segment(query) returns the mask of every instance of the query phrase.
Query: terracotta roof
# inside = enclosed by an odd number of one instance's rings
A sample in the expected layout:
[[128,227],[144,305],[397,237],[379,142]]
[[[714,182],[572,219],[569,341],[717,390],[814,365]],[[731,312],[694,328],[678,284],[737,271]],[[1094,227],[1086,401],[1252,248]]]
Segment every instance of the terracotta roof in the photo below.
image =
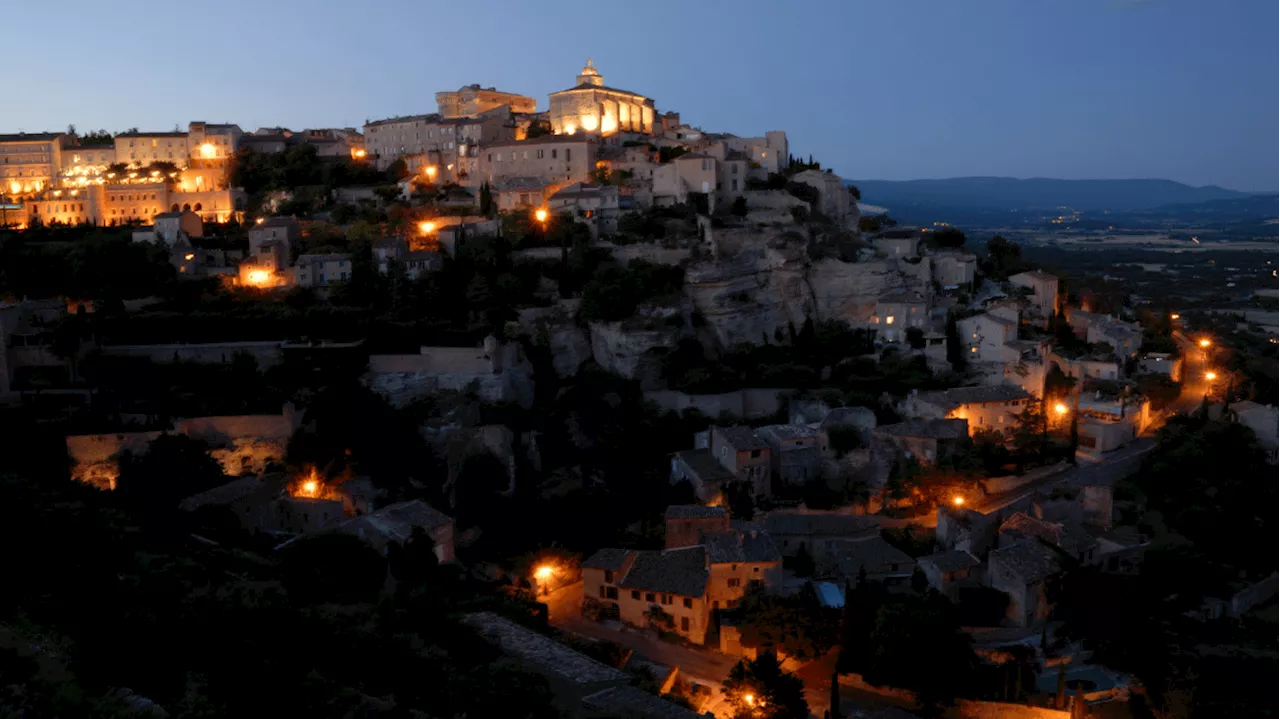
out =
[[922,557],[918,560],[918,564],[928,564],[934,567],[944,574],[948,574],[959,570],[973,568],[981,565],[981,561],[967,551],[950,550]]
[[581,566],[585,568],[593,568],[614,571],[620,571],[623,567],[627,558],[631,554],[631,550],[616,548],[603,548],[598,550],[584,561]]
[[619,586],[623,588],[665,593],[689,597],[700,597],[704,595],[709,578],[707,550],[702,546],[658,551],[639,551],[630,570]]

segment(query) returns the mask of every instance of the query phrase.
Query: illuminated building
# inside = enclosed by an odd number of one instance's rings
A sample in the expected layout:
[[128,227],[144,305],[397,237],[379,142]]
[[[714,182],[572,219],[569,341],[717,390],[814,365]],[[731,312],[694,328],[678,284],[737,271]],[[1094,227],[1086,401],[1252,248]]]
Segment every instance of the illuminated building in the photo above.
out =
[[19,133],[0,135],[0,194],[15,199],[37,193],[53,185],[62,168],[62,147],[64,135],[60,133]]
[[511,141],[495,143],[484,149],[479,163],[481,179],[493,184],[500,180],[518,177],[533,178],[545,185],[565,185],[577,182],[590,182],[594,175],[596,144],[591,138],[584,136],[551,135],[523,141]]
[[438,114],[390,118],[365,125],[365,151],[375,159],[375,166],[385,170],[397,159],[404,158],[408,164],[414,156],[421,156],[413,162],[414,167],[436,166],[439,171],[438,182],[464,181],[476,172],[479,147],[500,141],[511,140],[514,136],[514,128],[508,108],[501,106],[468,118],[446,118]]
[[505,105],[513,113],[533,113],[536,109],[536,101],[532,98],[512,93],[498,91],[494,88],[482,88],[477,83],[453,91],[444,91],[435,93],[439,113],[444,119],[463,118],[472,118]]
[[188,166],[189,150],[189,141],[188,134],[184,132],[146,132],[132,131],[115,136],[115,150],[116,162],[137,166],[145,166],[155,162],[170,162],[181,168]]
[[578,133],[606,136],[619,132],[653,134],[654,101],[638,93],[606,87],[593,61],[589,60],[577,78],[575,87],[549,94],[550,121],[553,133],[572,135]]

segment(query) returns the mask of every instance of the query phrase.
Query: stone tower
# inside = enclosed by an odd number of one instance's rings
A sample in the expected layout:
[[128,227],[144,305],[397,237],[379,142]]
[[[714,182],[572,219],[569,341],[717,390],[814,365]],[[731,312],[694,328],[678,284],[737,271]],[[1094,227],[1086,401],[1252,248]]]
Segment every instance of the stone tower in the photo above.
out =
[[589,58],[585,66],[577,77],[576,86],[586,85],[603,86],[603,79],[594,65],[593,60]]

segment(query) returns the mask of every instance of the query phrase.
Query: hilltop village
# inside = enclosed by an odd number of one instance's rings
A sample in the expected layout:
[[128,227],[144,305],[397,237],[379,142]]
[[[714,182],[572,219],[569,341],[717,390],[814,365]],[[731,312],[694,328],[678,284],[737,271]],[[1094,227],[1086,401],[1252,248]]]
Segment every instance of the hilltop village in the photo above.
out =
[[[139,716],[253,715],[238,690],[294,680],[272,712],[295,716],[308,693],[334,716],[475,716],[523,705],[533,717],[833,716],[1081,717],[1176,704],[1185,685],[1121,647],[1123,631],[1208,632],[1233,649],[1256,607],[1275,601],[1275,568],[1206,538],[1211,520],[1241,519],[1238,541],[1274,538],[1274,520],[1242,521],[1270,503],[1252,493],[1275,475],[1276,407],[1252,401],[1227,349],[1168,307],[1097,306],[1001,236],[972,240],[953,227],[906,227],[860,208],[860,191],[815,159],[793,153],[785,131],[762,128],[751,138],[703,129],[641,93],[613,88],[590,60],[566,89],[538,99],[477,85],[436,93],[436,113],[372,120],[360,128],[286,129],[192,122],[185,130],[0,134],[0,394],[12,457],[4,506],[74,506],[95,519],[74,529],[122,568],[57,583],[49,607],[72,613],[132,576],[138,598],[163,585],[192,615],[145,616],[124,593],[96,610],[124,627],[104,637],[39,614],[23,618],[66,643],[69,668]],[[258,669],[174,646],[165,630],[230,607],[202,632],[239,641]],[[1233,467],[1232,484],[1189,512],[1169,471]],[[34,593],[51,567],[85,563],[54,546],[21,570]],[[454,688],[432,695],[401,676],[456,673]],[[141,637],[123,660],[87,649],[127,641]],[[1171,610],[1151,616],[1129,605],[1141,593]],[[1231,450],[1178,454],[1208,436]],[[161,673],[153,656],[171,656],[180,674]],[[290,668],[301,646],[316,667]],[[1183,569],[1203,583],[1189,593]]]

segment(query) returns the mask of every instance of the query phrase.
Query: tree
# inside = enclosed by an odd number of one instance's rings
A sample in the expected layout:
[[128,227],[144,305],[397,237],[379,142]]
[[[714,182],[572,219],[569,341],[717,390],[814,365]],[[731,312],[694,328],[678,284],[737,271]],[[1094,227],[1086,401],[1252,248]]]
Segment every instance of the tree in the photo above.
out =
[[771,595],[760,583],[753,582],[744,594],[738,609],[738,624],[741,629],[743,646],[770,651],[779,651],[788,656],[803,660],[814,659],[824,654],[837,644],[836,624],[830,610],[826,610],[811,599],[798,595],[783,597]]
[[903,595],[885,603],[877,614],[875,627],[870,640],[865,677],[871,684],[903,688],[913,692],[926,713],[935,713],[972,689],[978,659],[971,648],[972,640],[961,628],[949,601],[941,595],[934,594],[925,597]]
[[116,495],[127,503],[149,512],[174,512],[181,499],[227,482],[220,466],[210,453],[207,442],[183,434],[161,434],[151,442],[146,453],[138,454],[125,450],[119,458],[120,471],[116,487]]
[[944,248],[952,248],[957,249],[963,247],[966,241],[966,235],[961,231],[952,227],[947,227],[940,231],[933,233],[932,241],[937,247]]
[[776,654],[772,652],[763,652],[754,660],[741,660],[735,665],[722,685],[722,692],[732,707],[735,719],[808,719],[809,709],[804,693],[803,682],[797,677],[783,671]]
[[816,570],[814,559],[807,549],[805,545],[801,544],[800,548],[792,559],[791,568],[794,574],[799,577],[809,577],[813,575]]
[[860,190],[857,186],[853,185],[848,185],[847,188],[849,193],[851,197],[855,202],[859,202],[862,198]]
[[967,360],[966,345],[962,342],[957,328],[956,319],[953,314],[948,314],[945,327],[947,359],[956,373],[963,373],[967,366]]
[[909,346],[915,350],[923,350],[926,346],[926,341],[924,332],[921,328],[915,327],[909,327],[906,331],[906,338]]
[[387,569],[386,561],[365,541],[348,534],[330,533],[302,538],[285,549],[281,556],[281,569],[286,587],[290,593],[305,601],[318,603],[332,601],[347,603],[369,601],[376,597],[385,581]]
[[479,191],[479,214],[485,217],[491,217],[494,209],[494,205],[491,187],[488,182],[483,182]]
[[749,211],[747,202],[745,197],[741,196],[737,196],[733,201],[730,208],[730,212],[735,216],[741,218],[746,217]]

